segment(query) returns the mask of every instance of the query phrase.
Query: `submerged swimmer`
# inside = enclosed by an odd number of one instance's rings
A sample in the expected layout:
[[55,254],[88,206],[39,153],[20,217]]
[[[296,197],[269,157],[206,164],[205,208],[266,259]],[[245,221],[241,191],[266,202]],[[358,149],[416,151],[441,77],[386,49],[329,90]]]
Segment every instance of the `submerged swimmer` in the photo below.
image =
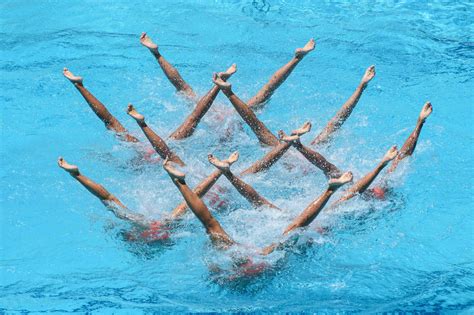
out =
[[[233,240],[211,213],[201,198],[188,187],[185,180],[185,174],[179,171],[173,167],[172,162],[165,160],[163,167],[168,173],[172,181],[181,193],[189,207],[203,225],[213,245],[217,248],[223,250],[227,250],[234,246],[239,245],[236,241]],[[323,194],[314,201],[297,217],[293,220],[283,232],[283,235],[287,235],[297,229],[308,226],[317,216],[324,207],[336,190],[343,185],[352,180],[352,173],[348,172],[342,175],[338,178],[329,180],[327,189],[323,193]],[[248,257],[237,257],[236,264],[253,274],[261,273],[266,269],[264,263],[257,266],[252,265],[252,259]],[[264,256],[271,253],[281,245],[281,243],[274,243],[259,251],[260,255]],[[221,161],[212,161],[225,168],[236,160],[234,153],[227,160]]]
[[[250,109],[255,110],[262,107],[268,101],[275,91],[288,77],[297,65],[304,57],[307,54],[315,48],[315,42],[312,38],[304,47],[296,49],[294,56],[290,61],[274,73],[271,78],[246,104]],[[140,40],[141,44],[147,48],[157,60],[161,68],[170,82],[174,85],[177,91],[181,92],[188,98],[195,99],[196,95],[190,85],[186,83],[176,68],[173,67],[159,52],[158,47],[146,33],[142,33]],[[198,103],[195,108],[182,125],[173,132],[170,137],[174,139],[182,139],[191,136],[200,120],[207,112],[211,106],[219,91],[220,86],[214,86]],[[218,77],[224,82],[237,70],[235,64],[225,72],[218,73]],[[264,141],[263,143],[269,144]]]
[[[68,164],[61,156],[58,160],[59,167],[65,170],[91,193],[99,199],[106,207],[110,211],[118,218],[132,223],[138,232],[131,234],[129,240],[135,240],[139,239],[146,242],[150,242],[161,241],[169,239],[172,225],[182,218],[187,209],[187,205],[185,201],[179,205],[172,211],[168,217],[163,220],[149,220],[145,217],[130,210],[116,197],[101,185],[80,173],[78,166]],[[197,196],[202,197],[210,190],[222,174],[222,171],[216,170],[199,184],[193,191]]]

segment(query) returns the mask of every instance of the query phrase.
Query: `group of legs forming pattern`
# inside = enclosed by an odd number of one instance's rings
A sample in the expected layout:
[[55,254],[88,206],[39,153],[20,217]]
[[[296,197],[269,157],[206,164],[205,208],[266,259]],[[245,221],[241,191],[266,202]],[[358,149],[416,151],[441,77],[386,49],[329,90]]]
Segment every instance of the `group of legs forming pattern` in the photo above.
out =
[[[256,115],[254,110],[262,108],[276,90],[286,79],[305,56],[315,48],[315,42],[311,39],[303,48],[298,48],[290,61],[274,73],[268,82],[246,103],[233,93],[231,84],[227,81],[237,70],[235,63],[224,72],[214,73],[213,78],[214,86],[199,100],[190,85],[186,83],[179,73],[161,54],[157,46],[144,32],[140,37],[140,41],[152,54],[169,80],[183,96],[197,101],[194,109],[185,120],[169,137],[174,140],[184,139],[191,136],[204,116],[209,110],[219,91],[223,92],[242,119],[253,131],[261,144],[270,146],[271,150],[264,156],[242,172],[240,176],[257,173],[268,169],[275,163],[292,147],[311,163],[324,172],[329,181],[326,189],[295,218],[281,234],[286,235],[299,228],[308,226],[320,213],[336,190],[353,179],[352,172],[342,172],[318,152],[301,142],[300,137],[311,131],[311,123],[307,122],[288,135],[281,130],[275,136]],[[234,152],[225,160],[220,160],[210,154],[207,159],[217,169],[192,189],[188,187],[185,180],[185,174],[176,169],[173,164],[184,166],[185,162],[171,150],[167,143],[146,124],[145,117],[130,104],[126,112],[135,120],[155,150],[164,161],[163,166],[184,199],[170,214],[167,218],[160,221],[151,221],[142,215],[132,212],[117,198],[100,185],[80,173],[78,167],[67,163],[63,158],[59,158],[58,164],[95,196],[101,200],[118,218],[132,222],[141,232],[140,237],[145,241],[152,242],[167,239],[173,223],[179,221],[189,208],[202,223],[213,244],[219,248],[226,249],[236,244],[213,216],[202,199],[223,174],[240,194],[256,207],[265,206],[279,211],[280,209],[264,198],[252,187],[232,172],[230,166],[238,160],[238,152]],[[391,147],[373,170],[352,185],[339,200],[335,201],[329,208],[330,209],[359,194],[368,194],[372,196],[382,198],[386,189],[386,184],[370,189],[369,187],[382,170],[392,161],[388,173],[394,171],[400,161],[414,152],[423,124],[432,111],[432,106],[428,101],[422,108],[415,128],[399,151],[396,146]],[[359,84],[354,92],[320,133],[312,140],[311,145],[326,144],[348,118],[358,102],[363,92],[375,75],[375,66],[370,66],[365,72]],[[82,78],[74,75],[66,67],[62,73],[79,91],[94,112],[105,124],[107,128],[115,132],[121,140],[129,142],[140,142],[137,138],[131,135],[97,98],[84,87]],[[267,255],[279,247],[276,242],[260,250],[260,255]]]

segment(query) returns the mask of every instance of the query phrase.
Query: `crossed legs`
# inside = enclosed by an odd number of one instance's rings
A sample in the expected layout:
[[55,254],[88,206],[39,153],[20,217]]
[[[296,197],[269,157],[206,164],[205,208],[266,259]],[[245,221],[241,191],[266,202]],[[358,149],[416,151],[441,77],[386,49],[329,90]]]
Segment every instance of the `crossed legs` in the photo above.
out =
[[226,82],[216,74],[214,74],[213,80],[216,85],[220,88],[230,101],[236,110],[242,118],[249,126],[255,134],[261,143],[271,146],[277,146],[279,142],[276,136],[272,134],[269,130],[256,116],[252,109],[233,93],[230,83]]
[[185,174],[178,171],[171,165],[172,162],[165,160],[163,167],[168,173],[171,179],[184,198],[189,207],[204,226],[213,244],[220,248],[224,249],[235,244],[235,243],[225,231],[220,224],[212,215],[203,201],[199,197],[199,196],[188,187],[185,181]]
[[237,161],[239,156],[238,152],[234,152],[227,160],[220,161],[211,154],[208,155],[209,162],[222,172],[225,176],[237,190],[240,194],[256,207],[259,207],[264,205],[275,209],[279,209],[263,197],[252,187],[233,174],[230,169],[230,166]]
[[[170,136],[172,138],[178,140],[186,138],[192,135],[195,129],[201,120],[210,108],[216,97],[219,92],[219,86],[214,85],[209,91],[206,95],[201,98],[192,112],[186,119]],[[219,75],[224,82],[229,78],[235,73],[237,69],[235,63],[224,72],[220,72]]]
[[133,106],[133,105],[129,104],[127,109],[127,113],[133,118],[134,118],[141,129],[155,150],[163,159],[167,158],[183,167],[184,163],[167,145],[163,139],[159,136],[147,125],[145,121],[145,117],[137,112]]
[[281,142],[269,152],[261,159],[256,162],[244,171],[242,174],[247,174],[256,173],[267,169],[280,159],[287,150],[292,146],[298,150],[308,161],[323,171],[327,178],[332,178],[340,176],[341,174],[340,170],[319,153],[302,144],[300,138],[302,135],[310,131],[311,127],[311,122],[306,122],[302,127],[296,130],[292,131],[291,135],[287,136],[282,130],[279,131],[279,135]]
[[335,202],[332,206],[335,206],[345,201],[350,199],[359,194],[363,194],[379,174],[388,164],[391,161],[397,156],[398,152],[396,146],[392,146],[386,153],[378,165],[371,171],[349,188],[342,197]]

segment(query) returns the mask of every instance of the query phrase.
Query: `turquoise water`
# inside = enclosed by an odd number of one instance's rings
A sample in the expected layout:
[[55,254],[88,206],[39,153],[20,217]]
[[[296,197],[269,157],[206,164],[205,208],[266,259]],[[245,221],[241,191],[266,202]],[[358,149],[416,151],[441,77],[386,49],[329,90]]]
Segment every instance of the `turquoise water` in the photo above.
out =
[[[129,313],[133,311],[334,311],[453,310],[474,311],[473,172],[474,30],[472,1],[361,1],[353,6],[343,1],[145,1],[134,3],[120,0],[103,2],[1,1],[1,178],[0,311],[33,311]],[[303,139],[308,143],[353,91],[367,66],[376,64],[377,73],[354,112],[330,146],[319,148],[322,153],[343,170],[352,170],[357,179],[372,168],[391,145],[401,145],[414,126],[423,103],[430,99],[435,109],[425,125],[414,156],[403,163],[393,177],[394,194],[386,201],[354,199],[335,213],[323,213],[301,239],[315,239],[313,247],[297,246],[275,264],[274,272],[249,281],[228,284],[217,280],[209,273],[208,264],[227,258],[211,250],[206,235],[199,223],[190,213],[166,246],[149,246],[126,243],[120,235],[128,227],[112,216],[94,197],[55,165],[58,155],[79,166],[84,174],[103,184],[133,210],[156,219],[166,214],[181,200],[160,165],[138,163],[134,148],[120,143],[107,131],[61,72],[65,66],[84,78],[86,85],[132,133],[145,140],[139,128],[125,113],[125,106],[131,101],[160,135],[168,135],[186,116],[193,104],[177,95],[147,50],[139,45],[138,36],[146,30],[194,89],[203,95],[211,86],[211,72],[224,70],[234,61],[240,68],[231,80],[236,93],[247,99],[312,36],[317,40],[317,49],[306,57],[259,115],[272,131],[294,129],[306,120],[313,121],[313,131]],[[323,190],[326,180],[323,174],[293,153],[265,173],[244,178],[264,196],[286,211],[282,213],[253,209],[221,178],[217,184],[229,190],[222,195],[228,206],[214,210],[223,227],[239,242],[262,247],[277,239],[285,225]],[[186,169],[191,187],[214,169],[206,161],[207,152],[223,158],[236,149],[242,154],[234,169],[242,170],[265,153],[249,130],[237,131],[231,142],[221,143],[219,133],[239,118],[228,114],[225,125],[208,116],[191,139],[170,143],[190,166]],[[220,94],[212,111],[232,109],[227,100]],[[313,227],[331,225],[331,233],[319,235]]]

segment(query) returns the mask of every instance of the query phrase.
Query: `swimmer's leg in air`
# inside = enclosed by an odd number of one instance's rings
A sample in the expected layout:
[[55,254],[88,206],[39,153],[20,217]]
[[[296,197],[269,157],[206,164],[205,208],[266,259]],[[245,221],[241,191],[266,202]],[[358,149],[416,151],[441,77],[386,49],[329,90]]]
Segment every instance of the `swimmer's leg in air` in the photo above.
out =
[[412,155],[416,147],[417,142],[421,132],[421,130],[427,118],[432,112],[433,108],[431,102],[426,102],[423,107],[421,111],[418,119],[415,128],[407,139],[392,163],[392,164],[388,171],[393,172],[396,168],[401,160],[407,157]]
[[311,143],[311,145],[323,144],[328,142],[333,134],[337,131],[348,118],[357,104],[363,92],[369,83],[375,75],[375,66],[370,66],[366,71],[354,93],[351,96],[343,105],[333,118],[329,122],[323,130]]
[[[327,203],[332,195],[336,192],[338,188],[352,180],[352,172],[346,172],[338,178],[334,178],[329,180],[327,189],[314,201],[297,217],[287,227],[284,231],[282,235],[286,235],[298,228],[304,227],[309,225],[318,215]],[[272,244],[262,250],[262,254],[266,255],[271,253],[277,248],[279,244]]]
[[252,164],[252,165],[241,173],[241,175],[252,174],[260,172],[268,169],[280,159],[288,150],[293,143],[298,140],[300,136],[310,131],[311,127],[311,123],[306,122],[302,127],[292,132],[291,137],[285,137],[283,140],[284,133],[280,130],[279,134],[281,142],[276,146],[261,159]]
[[122,202],[108,191],[101,185],[96,183],[87,177],[81,174],[77,166],[69,164],[61,157],[58,160],[58,165],[67,172],[81,184],[90,192],[95,196],[117,217],[145,227],[147,226],[147,221],[142,215],[131,212]]
[[252,204],[256,207],[264,206],[268,206],[272,208],[278,209],[279,208],[268,201],[259,194],[256,190],[236,176],[230,171],[230,166],[237,161],[239,156],[238,152],[234,152],[227,160],[220,161],[212,155],[210,153],[208,157],[210,163],[223,172],[224,176],[228,179],[241,195],[245,198]]
[[216,74],[214,74],[213,81],[223,92],[227,97],[230,101],[236,110],[242,118],[249,126],[255,134],[261,143],[271,146],[275,146],[279,144],[277,137],[271,133],[267,127],[258,119],[253,111],[239,98],[233,93],[232,88],[230,83],[226,82]]
[[236,244],[225,231],[218,222],[212,215],[205,204],[187,185],[185,181],[185,174],[176,170],[172,165],[172,161],[165,160],[163,167],[168,173],[172,181],[181,193],[189,207],[204,226],[213,244],[219,248],[226,249],[235,244]]
[[182,166],[185,164],[168,146],[163,139],[159,136],[147,125],[145,121],[145,117],[136,111],[132,104],[128,104],[127,113],[133,118],[134,118],[141,129],[152,145],[155,150],[163,159],[168,158],[169,160]]
[[128,132],[122,125],[107,109],[101,102],[84,87],[82,77],[76,76],[65,67],[62,74],[74,85],[84,98],[94,112],[104,123],[107,129],[112,130],[123,140],[129,142],[138,142],[138,139],[127,133]]
[[[174,139],[178,140],[186,138],[191,136],[199,123],[204,116],[210,108],[220,90],[218,86],[214,85],[208,92],[206,95],[201,98],[192,112],[186,119],[181,126],[180,126],[169,136]],[[224,82],[229,78],[235,73],[237,69],[235,63],[224,72],[220,72],[219,75]]]
[[178,92],[182,92],[186,96],[190,98],[195,98],[196,96],[190,85],[186,83],[177,70],[163,57],[159,51],[157,46],[146,33],[142,33],[140,37],[140,41],[142,45],[148,48],[159,64],[164,73],[170,82],[171,82]]
[[281,68],[275,72],[267,83],[262,87],[258,93],[247,102],[248,107],[254,110],[260,108],[267,102],[274,92],[288,77],[298,64],[308,53],[314,49],[315,45],[314,39],[310,39],[303,48],[296,49],[294,56],[290,61]]

